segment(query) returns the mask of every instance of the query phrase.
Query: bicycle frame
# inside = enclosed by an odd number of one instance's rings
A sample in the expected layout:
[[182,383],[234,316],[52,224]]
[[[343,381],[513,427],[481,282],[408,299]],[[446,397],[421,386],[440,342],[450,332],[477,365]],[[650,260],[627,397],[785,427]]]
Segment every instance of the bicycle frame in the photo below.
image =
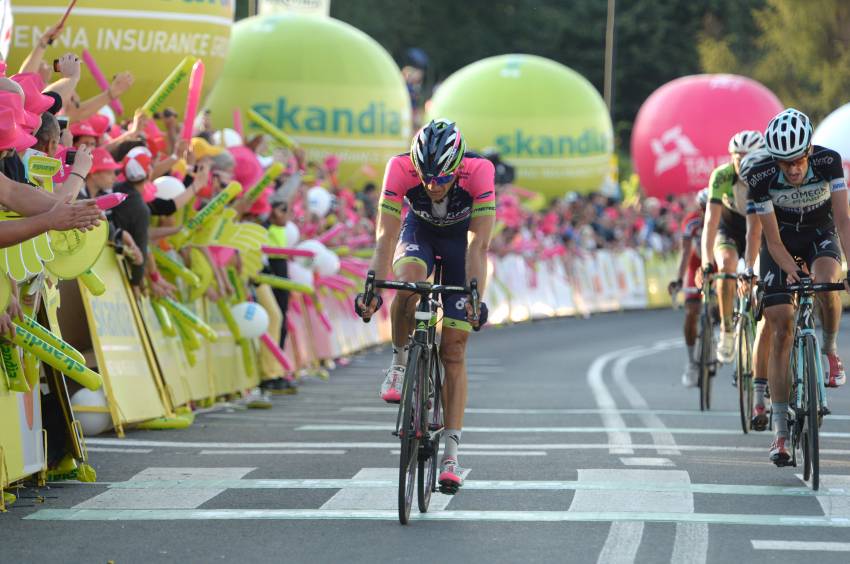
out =
[[[794,344],[791,351],[795,361],[794,381],[795,397],[794,406],[795,410],[802,407],[804,384],[803,372],[805,364],[803,342],[806,336],[814,336],[815,358],[819,360],[821,356],[821,351],[819,341],[816,337],[813,318],[814,312],[814,306],[813,291],[800,292],[799,303],[796,316]],[[822,414],[828,411],[827,398],[822,363],[819,361],[814,364],[818,382],[819,400]]]

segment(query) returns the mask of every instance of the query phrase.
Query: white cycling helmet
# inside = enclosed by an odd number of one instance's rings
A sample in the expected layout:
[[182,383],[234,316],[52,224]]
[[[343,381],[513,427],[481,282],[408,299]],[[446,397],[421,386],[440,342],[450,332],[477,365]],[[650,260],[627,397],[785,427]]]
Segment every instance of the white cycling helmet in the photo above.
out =
[[775,116],[769,123],[765,133],[766,147],[773,157],[780,160],[794,160],[804,155],[810,147],[813,130],[810,120],[805,114],[793,108],[788,108]]
[[709,197],[709,188],[705,187],[698,192],[696,196],[696,200],[698,204],[701,208],[706,208],[708,203]]
[[732,136],[729,142],[728,147],[729,153],[733,153],[746,154],[750,152],[764,147],[765,141],[761,132],[753,130],[743,130]]

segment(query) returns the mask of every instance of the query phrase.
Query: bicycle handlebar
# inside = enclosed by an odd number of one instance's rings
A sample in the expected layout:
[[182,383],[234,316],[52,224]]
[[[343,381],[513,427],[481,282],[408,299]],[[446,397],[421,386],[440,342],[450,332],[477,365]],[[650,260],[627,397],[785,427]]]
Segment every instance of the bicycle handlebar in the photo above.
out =
[[[423,296],[433,294],[469,294],[473,309],[473,317],[477,320],[480,313],[480,299],[476,278],[470,281],[469,287],[435,284],[428,282],[409,282],[386,280],[376,280],[374,271],[370,270],[367,274],[363,297],[364,304],[370,304],[375,296],[375,288],[409,291]],[[372,318],[363,318],[364,322],[368,323]]]
[[767,295],[789,293],[810,291],[813,292],[821,292],[840,291],[845,289],[845,286],[843,282],[833,283],[813,283],[799,283],[788,285],[782,288],[764,288],[764,294]]

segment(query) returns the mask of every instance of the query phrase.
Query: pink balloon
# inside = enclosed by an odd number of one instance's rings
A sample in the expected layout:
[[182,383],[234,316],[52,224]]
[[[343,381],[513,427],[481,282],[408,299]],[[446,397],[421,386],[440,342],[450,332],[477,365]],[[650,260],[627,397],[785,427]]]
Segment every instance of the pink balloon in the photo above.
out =
[[[107,91],[111,85],[106,79],[93,57],[88,50],[84,49],[82,51],[82,57],[84,62],[88,68],[93,78],[102,91]],[[118,99],[110,100],[110,106],[117,115],[123,115],[124,111],[122,104]]]
[[747,129],[764,131],[770,119],[783,109],[783,105],[772,92],[760,83],[745,77],[727,74],[706,74],[682,77],[669,82],[652,93],[642,106],[636,118],[631,141],[631,153],[636,170],[647,196],[663,197],[669,194],[691,193],[707,185],[711,173],[716,167],[729,161],[728,140],[738,131]]
[[203,61],[199,59],[194,63],[190,77],[188,94],[184,118],[183,129],[181,135],[186,141],[190,141],[193,135],[194,123],[199,103],[204,80],[205,68]]

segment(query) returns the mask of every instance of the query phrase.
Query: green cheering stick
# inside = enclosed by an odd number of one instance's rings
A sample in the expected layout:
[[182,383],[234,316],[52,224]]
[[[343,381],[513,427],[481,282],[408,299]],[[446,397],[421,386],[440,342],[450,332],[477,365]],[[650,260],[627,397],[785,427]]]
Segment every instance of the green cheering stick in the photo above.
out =
[[159,248],[154,248],[153,253],[155,261],[160,270],[169,274],[174,277],[184,280],[190,287],[194,287],[200,285],[200,279],[196,274],[163,251]]
[[179,325],[189,328],[197,332],[210,342],[216,342],[218,338],[217,333],[208,325],[186,307],[170,298],[161,298],[161,302]]
[[[82,385],[91,390],[97,390],[103,385],[100,375],[96,373],[35,335],[15,324],[15,334],[11,341],[26,351],[35,355],[38,359]],[[3,354],[4,360],[7,355]]]
[[13,391],[26,393],[32,390],[25,375],[18,349],[12,346],[7,341],[0,341],[0,360],[2,360],[3,368],[7,378],[9,390]]
[[237,182],[231,182],[223,191],[218,194],[211,200],[193,217],[189,220],[181,231],[171,237],[170,241],[173,247],[177,249],[183,247],[196,231],[202,228],[205,224],[224,210],[227,205],[241,193],[242,189],[241,184]]
[[290,150],[298,146],[296,142],[278,128],[273,125],[253,109],[248,109],[247,114],[248,118],[263,131],[277,141],[286,148]]
[[72,358],[81,364],[85,364],[85,359],[82,353],[40,324],[29,316],[24,315],[19,323],[22,327],[60,351],[64,354]]
[[173,321],[165,308],[158,300],[154,299],[150,301],[152,308],[156,316],[164,335],[168,337],[173,337],[177,335]]
[[284,170],[282,163],[274,162],[265,172],[256,184],[245,193],[242,199],[246,200],[248,203],[253,204],[260,196],[268,185],[274,181]]

